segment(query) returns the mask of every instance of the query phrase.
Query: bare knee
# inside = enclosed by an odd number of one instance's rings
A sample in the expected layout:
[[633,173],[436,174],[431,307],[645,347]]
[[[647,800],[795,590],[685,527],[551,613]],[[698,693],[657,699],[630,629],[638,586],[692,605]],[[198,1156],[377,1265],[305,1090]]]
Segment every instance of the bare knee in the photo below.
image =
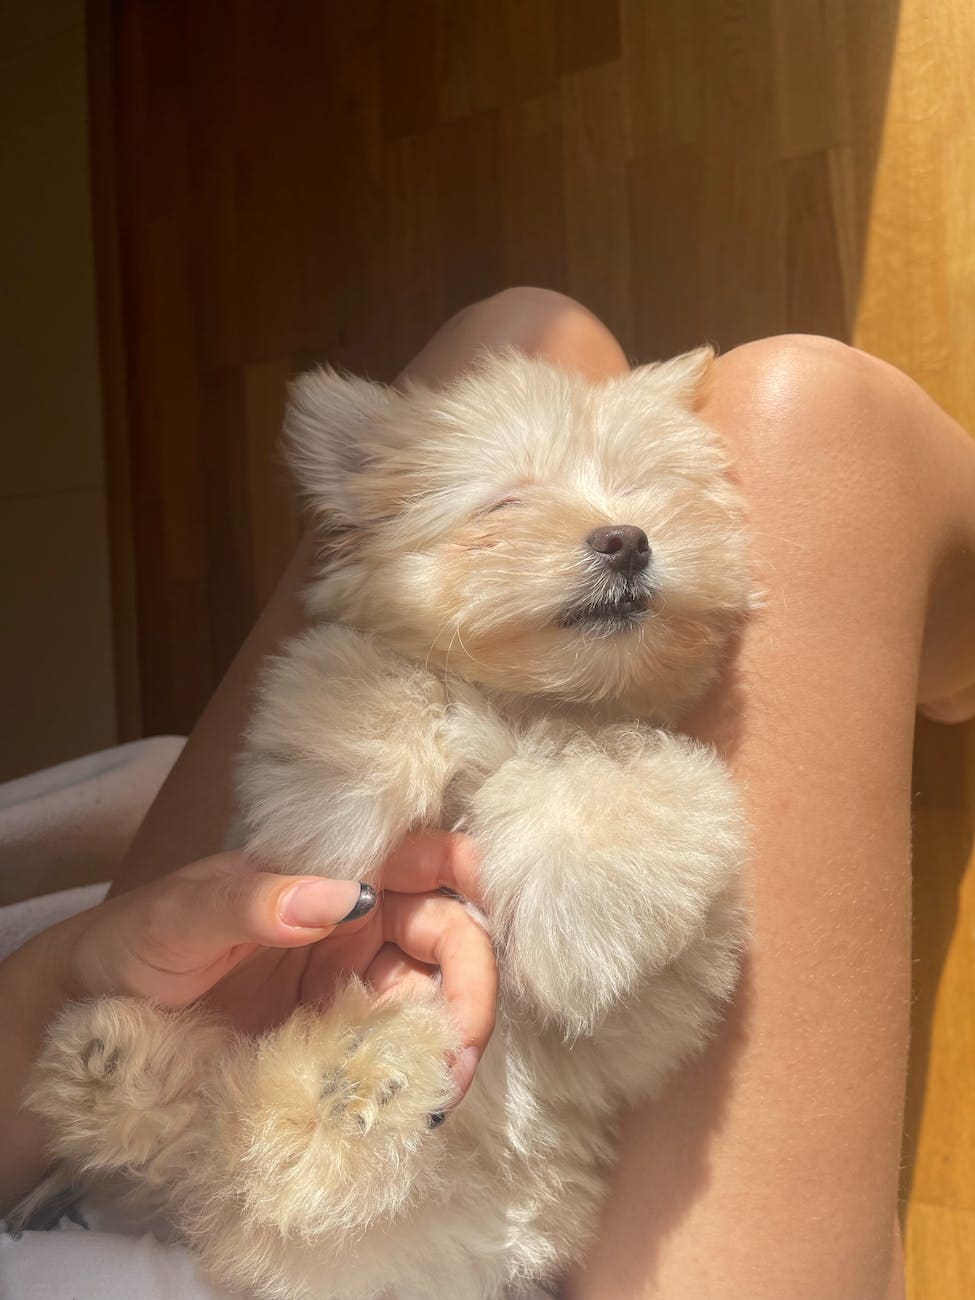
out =
[[424,382],[442,383],[460,372],[481,353],[512,348],[579,372],[596,381],[627,371],[626,355],[609,329],[581,304],[557,291],[524,286],[505,289],[460,311],[439,332],[408,367],[408,375]]
[[[779,410],[784,416],[798,411],[821,415],[824,435],[834,432],[839,439],[845,435],[848,441],[854,432],[847,422],[867,403],[880,403],[885,419],[870,421],[877,426],[890,422],[890,416],[916,386],[903,372],[866,352],[829,337],[804,334],[780,334],[745,344],[720,357],[714,365],[715,378],[732,388],[741,398],[768,411]],[[782,436],[787,437],[793,422],[782,420]],[[844,418],[840,426],[829,426],[828,416]]]
[[791,480],[803,484],[812,503],[818,495],[825,510],[842,513],[844,507],[862,506],[867,520],[912,532],[916,543],[915,563],[939,563],[946,554],[973,549],[972,503],[975,499],[975,442],[908,375],[885,361],[833,339],[807,335],[780,335],[745,345],[716,360],[701,412],[724,433],[735,461],[784,487]]
[[922,445],[926,435],[918,409],[934,405],[903,372],[873,356],[833,339],[811,335],[792,334],[766,338],[737,348],[716,360],[702,413],[720,428],[742,470],[785,483],[801,483],[811,503],[819,496],[824,507],[843,507],[842,494],[869,494],[874,503],[894,508],[907,492],[915,491],[929,450]]
[[943,718],[969,717],[975,707],[971,645],[975,629],[975,443],[912,379],[886,362],[831,339],[797,334],[759,340],[728,353],[715,363],[701,412],[725,438],[745,494],[767,589],[806,581],[812,594],[859,586],[854,608],[878,627],[899,617],[901,629],[923,630],[918,686],[920,698]]
[[479,313],[486,319],[508,320],[514,317],[542,322],[565,315],[575,313],[591,314],[576,300],[559,291],[537,286],[519,285],[506,288],[470,305],[465,311],[469,313]]
[[786,603],[794,613],[806,600],[811,611],[828,591],[832,605],[896,630],[898,638],[919,625],[937,548],[937,522],[930,519],[930,498],[920,477],[915,388],[907,377],[866,354],[834,340],[802,335],[788,335],[747,344],[716,361],[701,411],[726,441],[746,500],[760,581],[770,600]]
[[526,286],[519,286],[503,290],[469,309],[479,329],[531,355],[550,360],[567,368],[580,370],[595,381],[628,370],[626,357],[619,343],[608,328],[590,311],[571,297],[550,289]]

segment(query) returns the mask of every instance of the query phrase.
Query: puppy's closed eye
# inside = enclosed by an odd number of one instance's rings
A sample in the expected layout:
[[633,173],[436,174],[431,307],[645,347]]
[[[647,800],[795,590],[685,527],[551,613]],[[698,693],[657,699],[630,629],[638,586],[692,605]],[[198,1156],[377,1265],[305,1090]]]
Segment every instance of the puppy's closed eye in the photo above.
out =
[[476,512],[478,516],[481,516],[497,512],[505,508],[517,505],[521,503],[521,498],[513,494],[509,494],[487,505]]

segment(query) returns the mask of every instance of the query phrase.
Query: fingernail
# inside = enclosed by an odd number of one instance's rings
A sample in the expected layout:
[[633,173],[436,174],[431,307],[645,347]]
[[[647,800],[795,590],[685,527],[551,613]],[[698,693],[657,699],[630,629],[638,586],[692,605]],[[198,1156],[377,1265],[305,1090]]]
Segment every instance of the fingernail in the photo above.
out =
[[359,887],[360,891],[358,900],[348,914],[342,918],[342,923],[355,920],[372,910],[377,900],[377,893],[373,886],[365,882],[360,882]]
[[300,883],[282,897],[279,909],[280,918],[286,924],[298,928],[321,929],[338,924],[364,914],[375,904],[376,896],[372,887],[355,881],[321,879]]
[[458,1101],[466,1093],[472,1082],[481,1054],[478,1048],[474,1046],[468,1046],[456,1054],[455,1058],[451,1066],[451,1072],[458,1094]]

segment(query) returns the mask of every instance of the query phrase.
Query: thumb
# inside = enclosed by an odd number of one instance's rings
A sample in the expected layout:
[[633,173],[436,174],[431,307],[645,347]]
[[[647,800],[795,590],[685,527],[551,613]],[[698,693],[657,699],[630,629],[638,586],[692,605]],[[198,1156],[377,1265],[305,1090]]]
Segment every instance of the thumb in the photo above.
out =
[[[285,876],[255,870],[242,854],[222,854],[188,866],[163,879],[104,904],[101,924],[92,925],[84,937],[89,993],[129,991],[165,1000],[187,996],[186,981],[199,993],[207,990],[255,947],[301,947],[320,940],[340,924],[366,915],[376,903],[376,890],[361,882],[302,876]],[[115,933],[107,936],[103,925]]]
[[311,876],[287,876],[254,869],[252,861],[235,852],[206,859],[172,876],[172,926],[156,928],[157,936],[186,948],[209,953],[239,944],[279,947],[303,946],[326,936],[335,926],[367,914],[377,900],[374,888],[362,882]]

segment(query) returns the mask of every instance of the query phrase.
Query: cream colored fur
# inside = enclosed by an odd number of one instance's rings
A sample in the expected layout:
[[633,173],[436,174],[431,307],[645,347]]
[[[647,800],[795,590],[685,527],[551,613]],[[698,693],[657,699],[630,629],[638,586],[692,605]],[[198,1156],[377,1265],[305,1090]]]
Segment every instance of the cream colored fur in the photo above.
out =
[[[446,1059],[455,1038],[439,1001],[381,1003],[354,981],[325,1009],[304,1009],[259,1042],[242,1038],[198,1010],[171,1015],[123,998],[70,1007],[54,1026],[34,1076],[30,1104],[55,1123],[58,1155],[91,1180],[121,1171],[158,1198],[215,1278],[266,1297],[473,1299],[560,1274],[593,1235],[620,1106],[655,1093],[668,1073],[704,1044],[734,987],[744,932],[739,880],[745,853],[741,808],[727,770],[711,751],[662,728],[705,689],[751,595],[741,508],[719,441],[692,411],[711,354],[705,350],[598,385],[517,353],[490,359],[445,391],[391,389],[321,370],[298,381],[287,425],[292,464],[329,539],[308,602],[318,621],[268,669],[240,767],[240,808],[250,849],[292,871],[376,878],[388,849],[413,827],[458,826],[473,835],[481,854],[486,917],[499,955],[502,985],[497,1029],[467,1099],[437,1128],[427,1120],[451,1101]],[[622,580],[585,543],[593,528],[626,522],[644,529],[654,550],[647,572]],[[633,617],[615,616],[621,593],[644,603]]]

